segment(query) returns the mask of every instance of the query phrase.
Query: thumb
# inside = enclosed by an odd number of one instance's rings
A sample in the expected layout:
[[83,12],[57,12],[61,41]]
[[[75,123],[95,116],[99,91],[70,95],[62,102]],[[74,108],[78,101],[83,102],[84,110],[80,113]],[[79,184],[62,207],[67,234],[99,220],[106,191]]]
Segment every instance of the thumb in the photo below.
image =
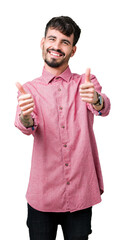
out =
[[20,92],[22,94],[26,94],[26,92],[23,87],[19,82],[16,82],[16,86]]
[[91,69],[89,68],[86,69],[85,78],[85,82],[91,82],[90,77],[90,75]]

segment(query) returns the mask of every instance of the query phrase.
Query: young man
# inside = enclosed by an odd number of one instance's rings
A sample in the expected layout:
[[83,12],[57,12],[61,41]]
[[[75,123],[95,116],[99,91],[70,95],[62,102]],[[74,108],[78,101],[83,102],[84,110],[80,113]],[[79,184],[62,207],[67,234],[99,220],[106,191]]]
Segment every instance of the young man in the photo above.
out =
[[91,227],[92,206],[100,202],[103,191],[103,182],[97,148],[93,130],[93,121],[94,115],[100,116],[104,116],[108,115],[110,108],[110,102],[107,96],[101,93],[101,87],[95,76],[90,74],[90,69],[87,69],[85,75],[72,74],[68,65],[70,57],[74,56],[76,49],[76,44],[79,38],[81,30],[78,26],[71,18],[62,16],[53,18],[46,24],[45,35],[41,42],[42,55],[45,63],[42,74],[39,78],[27,83],[22,86],[18,83],[16,84],[19,90],[18,103],[15,124],[23,133],[28,135],[32,134],[34,137],[34,142],[30,178],[26,196],[28,204],[28,216],[27,223],[31,240],[54,240],[56,237],[58,223],[62,228],[65,240],[88,240],[88,235],[92,232]]

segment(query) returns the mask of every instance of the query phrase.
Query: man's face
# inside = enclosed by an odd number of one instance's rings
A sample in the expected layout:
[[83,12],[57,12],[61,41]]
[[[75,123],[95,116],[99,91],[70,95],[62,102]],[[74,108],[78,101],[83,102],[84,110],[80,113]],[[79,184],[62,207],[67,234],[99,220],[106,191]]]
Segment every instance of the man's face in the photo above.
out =
[[74,35],[73,34],[69,37],[68,37],[57,30],[55,29],[49,28],[47,32],[47,33],[46,37],[42,39],[41,44],[43,58],[46,64],[51,67],[53,68],[64,67],[68,66],[68,62],[70,58],[71,57],[73,56],[76,50],[76,48],[73,44]]

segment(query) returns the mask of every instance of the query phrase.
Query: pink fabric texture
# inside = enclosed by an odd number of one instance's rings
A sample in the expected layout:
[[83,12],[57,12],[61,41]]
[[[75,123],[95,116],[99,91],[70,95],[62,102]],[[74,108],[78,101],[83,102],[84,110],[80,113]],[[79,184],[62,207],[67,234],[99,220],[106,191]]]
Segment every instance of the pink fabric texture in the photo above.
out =
[[[57,77],[48,72],[43,68],[42,76],[24,84],[24,88],[27,92],[32,94],[35,103],[35,107],[32,116],[34,120],[34,128],[25,128],[19,120],[19,116],[21,111],[18,105],[17,109],[15,122],[15,126],[20,129],[23,133],[28,135],[33,134],[34,139],[31,168],[30,177],[26,197],[29,204],[34,208],[40,211],[53,212],[64,212],[68,211],[72,212],[90,207],[100,202],[101,200],[101,194],[104,190],[103,181],[97,147],[93,130],[93,125],[94,115],[100,115],[91,105],[82,101],[79,92],[79,87],[85,80],[85,75],[72,74],[68,67],[61,75]],[[91,74],[91,80],[94,84],[95,90],[103,96],[104,102],[104,107],[101,113],[101,116],[107,116],[110,110],[110,100],[106,95],[101,93],[101,87],[95,76]]]

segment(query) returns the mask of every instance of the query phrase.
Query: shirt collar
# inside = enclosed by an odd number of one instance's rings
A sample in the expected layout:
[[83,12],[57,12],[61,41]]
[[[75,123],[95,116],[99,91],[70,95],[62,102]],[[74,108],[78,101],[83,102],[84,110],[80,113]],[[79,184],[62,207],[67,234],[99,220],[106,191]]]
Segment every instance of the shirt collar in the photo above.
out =
[[68,66],[65,71],[58,76],[55,76],[46,70],[44,66],[42,74],[42,80],[43,78],[44,82],[48,83],[54,79],[55,78],[59,78],[59,77],[68,82],[69,82],[72,74],[70,70],[69,66]]

